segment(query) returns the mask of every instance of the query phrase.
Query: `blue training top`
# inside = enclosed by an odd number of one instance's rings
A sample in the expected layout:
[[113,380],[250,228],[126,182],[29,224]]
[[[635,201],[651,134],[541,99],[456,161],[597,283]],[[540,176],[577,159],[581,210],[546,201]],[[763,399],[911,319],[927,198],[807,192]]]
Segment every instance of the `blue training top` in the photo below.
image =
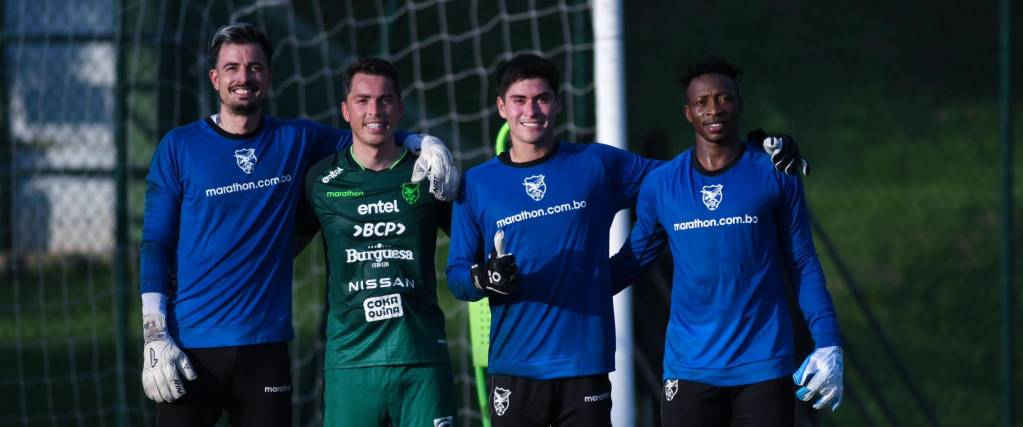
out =
[[667,238],[674,261],[672,297],[664,360],[664,379],[680,379],[720,386],[745,385],[789,375],[795,370],[792,326],[783,277],[786,270],[794,286],[795,295],[817,347],[842,345],[832,302],[812,240],[811,223],[800,178],[777,172],[765,152],[747,149],[729,166],[716,172],[705,172],[695,160],[692,147],[652,174],[643,183],[637,204],[637,220],[628,243],[612,262],[617,281],[620,272],[651,263]]
[[[293,336],[291,321],[292,300],[291,291],[295,210],[302,188],[302,179],[309,164],[350,144],[350,132],[331,128],[308,120],[286,120],[264,117],[259,128],[251,134],[239,136],[225,133],[209,118],[169,131],[155,150],[147,180],[140,275],[140,292],[157,292],[168,294],[168,326],[171,334],[183,348],[201,348],[289,341]],[[176,287],[172,282],[168,272],[176,272]]]
[[488,372],[537,379],[563,378],[611,372],[614,368],[615,338],[608,256],[609,228],[616,212],[634,205],[641,182],[648,172],[664,162],[645,159],[632,153],[605,145],[562,142],[547,156],[529,163],[513,164],[506,153],[467,171],[453,212],[451,242],[447,271],[448,283],[455,297],[465,300],[477,300],[486,296],[472,285],[470,265],[483,262],[493,248],[493,237],[496,231],[504,230],[505,251],[516,256],[519,274],[519,290],[514,295],[490,295],[492,315]]

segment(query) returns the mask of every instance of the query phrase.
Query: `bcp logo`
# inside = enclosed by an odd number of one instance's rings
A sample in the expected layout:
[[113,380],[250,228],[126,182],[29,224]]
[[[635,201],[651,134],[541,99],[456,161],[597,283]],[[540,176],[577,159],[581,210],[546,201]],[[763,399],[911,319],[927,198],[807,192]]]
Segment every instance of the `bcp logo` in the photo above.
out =
[[393,235],[400,235],[404,233],[406,228],[403,224],[392,222],[381,222],[377,223],[372,223],[358,224],[354,226],[353,237],[385,237]]

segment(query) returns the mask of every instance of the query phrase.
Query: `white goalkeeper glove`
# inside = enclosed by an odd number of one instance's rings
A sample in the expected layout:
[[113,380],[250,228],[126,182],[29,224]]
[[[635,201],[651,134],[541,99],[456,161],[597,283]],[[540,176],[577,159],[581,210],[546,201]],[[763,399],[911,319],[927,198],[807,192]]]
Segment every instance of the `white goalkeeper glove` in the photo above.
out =
[[830,404],[833,412],[842,402],[844,390],[843,379],[843,352],[841,347],[835,346],[819,348],[809,355],[798,370],[792,376],[794,383],[802,387],[796,391],[796,398],[805,401],[809,401],[819,395],[819,399],[812,405],[816,409],[820,409]]
[[460,177],[458,169],[453,160],[450,151],[439,138],[426,134],[413,134],[406,137],[403,143],[408,148],[419,153],[419,156],[415,163],[411,181],[415,183],[429,177],[429,191],[437,200],[448,201],[454,200],[457,194]]
[[161,312],[152,312],[143,315],[144,341],[144,346],[142,380],[143,387],[147,397],[156,402],[171,402],[183,396],[186,391],[179,372],[188,380],[194,380],[198,377],[187,357],[175,343],[166,330],[166,315]]

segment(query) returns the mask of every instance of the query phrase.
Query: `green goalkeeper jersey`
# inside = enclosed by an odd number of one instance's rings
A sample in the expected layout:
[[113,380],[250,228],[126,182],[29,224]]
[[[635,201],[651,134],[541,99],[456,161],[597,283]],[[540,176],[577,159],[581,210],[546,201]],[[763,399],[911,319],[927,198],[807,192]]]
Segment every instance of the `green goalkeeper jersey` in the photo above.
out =
[[412,364],[449,361],[444,328],[444,315],[437,303],[437,285],[434,261],[438,226],[447,229],[450,219],[450,204],[436,200],[426,189],[409,182],[415,158],[405,151],[390,169],[379,171],[365,170],[357,163],[348,149],[317,162],[308,170],[305,183],[307,200],[319,223],[325,247],[328,277],[328,302],[325,369]]

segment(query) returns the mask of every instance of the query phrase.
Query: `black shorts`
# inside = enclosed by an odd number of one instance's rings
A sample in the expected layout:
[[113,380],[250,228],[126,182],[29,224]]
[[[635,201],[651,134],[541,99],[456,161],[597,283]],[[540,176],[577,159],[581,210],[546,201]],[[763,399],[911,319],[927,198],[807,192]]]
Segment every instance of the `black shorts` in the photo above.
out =
[[291,407],[292,385],[290,371],[290,358],[286,342],[254,345],[197,349],[183,349],[199,377],[192,381],[185,381],[186,394],[175,402],[157,404],[157,419],[159,427],[214,426],[225,410],[233,427],[291,426]]
[[794,397],[793,384],[788,376],[776,379],[747,385],[723,387],[681,380],[665,380],[662,395],[661,413],[663,426],[768,426],[791,427],[794,422]]
[[488,382],[491,421],[493,427],[512,426],[549,426],[568,427],[575,426],[598,427],[611,426],[611,386],[607,373],[590,376],[541,380],[505,375],[489,375]]

